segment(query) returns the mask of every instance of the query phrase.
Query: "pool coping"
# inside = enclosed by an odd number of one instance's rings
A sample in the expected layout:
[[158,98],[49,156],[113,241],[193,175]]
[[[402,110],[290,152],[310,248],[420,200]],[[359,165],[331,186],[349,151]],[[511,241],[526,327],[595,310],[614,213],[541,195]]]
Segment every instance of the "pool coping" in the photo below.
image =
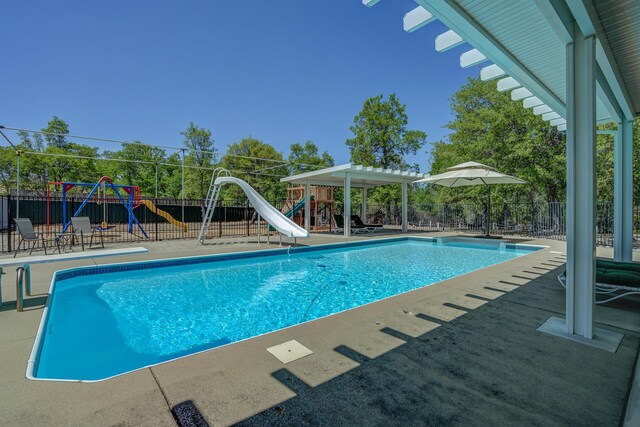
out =
[[[124,270],[140,270],[172,265],[171,262],[193,260],[192,262],[185,262],[174,265],[191,265],[204,263],[282,255],[300,252],[300,253],[316,251],[334,247],[354,247],[400,241],[432,241],[490,244],[497,246],[503,245],[512,249],[530,250],[531,254],[550,246],[542,245],[513,243],[505,239],[490,239],[470,237],[465,237],[453,235],[437,237],[417,236],[386,237],[358,241],[329,243],[307,246],[289,247],[274,249],[262,249],[250,251],[232,252],[140,261],[132,261],[100,265],[75,267],[56,271],[53,273],[47,298],[31,352],[27,362],[26,379],[37,381],[82,383],[93,383],[100,382],[155,366],[181,359],[227,346],[329,317],[402,295],[452,278],[448,278],[421,287],[387,297],[361,305],[306,321],[218,346],[198,351],[116,374],[108,377],[92,380],[65,379],[51,378],[39,378],[35,376],[36,366],[42,349],[44,329],[47,323],[56,282],[59,275],[83,271],[91,271],[96,274],[120,271],[117,267],[136,265],[141,267]],[[510,259],[478,269],[452,277],[460,277],[478,272],[494,266],[516,260]],[[81,276],[82,274],[65,277],[60,280]]]

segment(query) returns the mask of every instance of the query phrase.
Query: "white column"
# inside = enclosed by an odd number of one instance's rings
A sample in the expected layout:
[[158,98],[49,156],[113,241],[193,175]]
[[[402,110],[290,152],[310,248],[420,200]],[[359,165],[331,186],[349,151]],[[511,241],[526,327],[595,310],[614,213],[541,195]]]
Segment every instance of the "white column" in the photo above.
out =
[[346,172],[344,182],[344,207],[343,211],[344,223],[344,236],[349,238],[350,234],[350,230],[351,220],[350,216],[351,200],[350,194],[351,192],[351,182],[350,175]]
[[367,188],[365,184],[362,189],[362,200],[361,213],[361,217],[362,221],[366,223],[367,221]]
[[633,142],[633,121],[624,121],[618,124],[618,132],[614,136],[614,257],[616,261],[632,262],[633,240],[633,172],[632,160],[633,152],[632,148]]
[[596,191],[595,168],[596,87],[595,80],[595,36],[584,37],[576,24],[574,43],[567,45],[567,211],[566,332],[592,340],[594,327],[593,315],[595,292],[595,197]]
[[408,211],[407,182],[403,180],[402,185],[402,231],[403,233],[407,233],[408,229]]
[[305,226],[305,230],[310,233],[311,214],[310,216],[311,211],[310,196],[310,188],[309,181],[305,181],[305,205],[304,207],[305,211],[304,218]]

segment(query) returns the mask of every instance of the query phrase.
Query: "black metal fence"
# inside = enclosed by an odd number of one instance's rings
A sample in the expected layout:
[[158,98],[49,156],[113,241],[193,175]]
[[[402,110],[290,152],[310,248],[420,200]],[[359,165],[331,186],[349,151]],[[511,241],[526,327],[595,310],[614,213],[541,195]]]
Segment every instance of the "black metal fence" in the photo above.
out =
[[[139,225],[134,220],[129,227],[129,210],[118,198],[111,197],[103,200],[92,200],[85,205],[79,216],[88,216],[93,225],[104,226],[103,235],[106,242],[121,243],[148,240],[154,241],[196,238],[199,233],[205,209],[205,200],[184,200],[184,206],[181,199],[165,199],[143,198],[136,202],[132,211]],[[64,204],[60,197],[21,196],[18,204],[14,195],[0,197],[0,252],[9,252],[15,249],[20,237],[12,221],[18,215],[22,218],[30,218],[36,231],[50,237],[59,235],[64,230],[64,220],[69,221],[85,199],[79,196],[67,198]],[[219,200],[208,233],[208,238],[235,237],[257,235],[258,229],[257,215],[247,201]],[[276,201],[271,203],[280,210],[284,205],[284,201]],[[267,232],[266,224],[262,220],[261,229],[263,233]]]
[[[132,210],[141,227],[134,223],[129,231],[129,212],[120,200],[112,197],[102,200],[93,200],[86,204],[80,215],[89,217],[93,224],[103,224],[107,226],[103,232],[106,241],[116,243],[150,240],[155,241],[192,238],[197,238],[204,213],[204,200],[183,200],[142,198]],[[564,240],[566,235],[566,219],[565,204],[561,202],[545,203],[516,203],[496,204],[492,206],[489,224],[489,233],[504,235],[519,235]],[[55,237],[63,231],[63,200],[58,196],[48,198],[37,195],[21,196],[18,206],[14,195],[0,197],[0,253],[15,250],[19,237],[12,221],[19,212],[19,217],[30,218],[36,231]],[[481,204],[431,204],[427,205],[410,205],[408,215],[409,229],[417,231],[448,231],[462,233],[484,233],[487,225],[485,207]],[[222,200],[218,203],[207,238],[236,237],[258,235],[257,215],[246,200]],[[608,246],[613,245],[613,206],[611,202],[597,203],[597,245]],[[398,205],[392,204],[387,206],[375,205],[368,206],[365,222],[383,224],[389,228],[401,228],[401,210]],[[66,216],[67,222],[85,200],[79,195],[70,197],[66,201]],[[640,206],[634,209],[634,243],[640,241]],[[272,203],[278,210],[284,207],[284,199]],[[262,221],[260,230],[263,234],[267,232],[267,225]],[[360,209],[354,205],[351,212],[360,214]]]
[[[489,233],[499,235],[517,235],[562,240],[566,240],[566,208],[564,202],[539,202],[535,203],[507,203],[500,205],[492,205],[489,223]],[[410,205],[408,215],[409,230],[424,231],[446,231],[479,234],[487,231],[487,217],[484,204],[431,204],[429,205]],[[596,206],[596,243],[600,246],[613,246],[613,202],[599,202]],[[391,227],[401,227],[401,208],[395,204],[390,206],[368,206],[365,222],[386,224]],[[635,207],[634,212],[634,246],[640,246],[640,207]],[[360,210],[354,207],[351,212],[360,214]]]

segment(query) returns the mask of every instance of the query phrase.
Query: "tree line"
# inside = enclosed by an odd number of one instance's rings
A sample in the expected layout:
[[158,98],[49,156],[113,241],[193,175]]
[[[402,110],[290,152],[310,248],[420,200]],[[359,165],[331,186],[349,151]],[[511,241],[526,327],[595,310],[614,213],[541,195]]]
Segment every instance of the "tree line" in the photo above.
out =
[[[280,183],[279,179],[292,173],[296,173],[334,165],[334,160],[327,151],[321,152],[313,141],[292,144],[287,158],[271,145],[250,136],[230,145],[224,153],[217,149],[211,131],[192,123],[181,133],[182,143],[179,151],[168,152],[164,149],[137,141],[122,144],[118,150],[104,150],[70,140],[68,123],[55,115],[40,133],[21,131],[17,133],[19,140],[15,147],[0,147],[0,185],[5,193],[16,188],[17,165],[16,156],[20,151],[20,176],[22,188],[44,194],[48,182],[80,182],[93,183],[103,176],[109,176],[115,183],[139,186],[143,196],[155,197],[157,180],[157,198],[182,198],[182,155],[185,163],[184,198],[199,199],[206,197],[211,178],[212,168],[223,167],[247,181],[271,201],[286,198],[286,184]],[[230,198],[241,197],[236,188],[228,187],[224,196]]]
[[[495,186],[492,197],[495,203],[546,201],[564,201],[566,188],[565,136],[520,103],[512,101],[508,93],[497,91],[495,82],[484,82],[472,77],[450,98],[452,120],[444,126],[450,131],[445,140],[432,142],[428,152],[423,150],[427,144],[427,133],[409,128],[406,107],[395,94],[374,96],[366,100],[350,126],[352,136],[345,141],[351,162],[368,166],[419,171],[419,165],[406,162],[406,156],[422,153],[430,160],[429,174],[443,173],[448,167],[467,161],[477,161],[526,180],[528,184]],[[269,200],[281,200],[286,197],[286,184],[279,183],[281,177],[335,165],[328,151],[321,151],[313,141],[291,144],[288,157],[271,145],[251,136],[229,145],[224,153],[216,146],[212,131],[191,123],[181,132],[182,144],[179,151],[172,152],[137,141],[122,144],[118,150],[104,150],[70,140],[68,123],[55,115],[40,133],[18,132],[18,149],[24,152],[21,157],[21,181],[33,190],[44,190],[47,181],[72,181],[95,182],[103,175],[109,175],[115,182],[140,186],[143,195],[154,197],[158,178],[158,197],[182,198],[182,155],[186,167],[184,197],[196,199],[204,198],[208,191],[212,167],[223,167],[247,181]],[[484,203],[486,189],[465,187],[452,189],[435,186],[414,186],[410,191],[410,202],[422,204],[468,202]],[[597,178],[598,200],[613,200],[613,141],[611,135],[597,135]],[[16,150],[11,147],[0,147],[0,185],[5,192],[16,188]],[[401,201],[401,189],[397,186],[376,187],[369,195],[372,204],[386,205],[388,212]],[[640,121],[634,123],[634,194],[640,195]],[[243,197],[239,189],[229,186],[223,196],[234,199]],[[342,194],[338,188],[335,200],[341,205]],[[354,191],[353,204],[359,203],[359,194]],[[616,125],[604,125],[608,130]]]

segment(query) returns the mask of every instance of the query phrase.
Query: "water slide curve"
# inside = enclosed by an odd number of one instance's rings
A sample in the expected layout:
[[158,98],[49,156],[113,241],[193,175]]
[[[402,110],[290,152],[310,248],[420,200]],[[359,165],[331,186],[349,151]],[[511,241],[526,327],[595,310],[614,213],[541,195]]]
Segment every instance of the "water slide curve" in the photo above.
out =
[[309,233],[303,228],[297,225],[269,203],[254,189],[245,181],[236,177],[222,176],[215,179],[215,185],[222,185],[231,183],[239,186],[247,196],[251,204],[259,215],[274,228],[283,235],[294,238],[305,238],[309,237]]

